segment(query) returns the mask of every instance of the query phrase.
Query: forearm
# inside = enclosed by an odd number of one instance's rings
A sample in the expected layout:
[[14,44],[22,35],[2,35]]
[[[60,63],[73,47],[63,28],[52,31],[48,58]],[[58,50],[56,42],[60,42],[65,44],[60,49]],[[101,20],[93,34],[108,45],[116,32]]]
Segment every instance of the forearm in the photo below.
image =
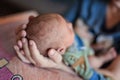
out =
[[61,71],[63,70],[53,69],[46,69],[33,67],[27,64],[25,64],[22,62],[17,58],[13,58],[7,66],[8,69],[14,74],[18,74],[22,76],[24,80],[83,80],[81,78],[75,75],[70,74],[67,72]]
[[71,74],[76,75],[77,75],[73,70],[72,68],[68,66],[63,63],[61,63],[58,67],[58,68]]

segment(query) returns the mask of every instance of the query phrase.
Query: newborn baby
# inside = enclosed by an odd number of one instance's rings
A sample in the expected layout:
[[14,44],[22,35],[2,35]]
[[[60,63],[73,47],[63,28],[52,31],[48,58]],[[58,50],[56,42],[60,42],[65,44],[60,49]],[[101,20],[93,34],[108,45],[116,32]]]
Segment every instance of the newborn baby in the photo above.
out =
[[64,53],[67,47],[68,48],[73,42],[74,37],[73,30],[71,24],[72,23],[67,23],[60,15],[54,14],[47,14],[45,15],[41,15],[35,18],[31,19],[29,23],[26,25],[28,26],[26,30],[27,34],[28,32],[27,37],[29,39],[31,39],[35,41],[37,45],[39,50],[40,50],[41,54],[46,55],[47,51],[51,48],[56,49],[56,50],[61,52]]
[[[79,38],[77,34],[74,34],[72,26],[72,24],[68,22],[61,16],[57,14],[43,14],[45,15],[41,15],[30,20],[28,24],[27,25],[26,31],[27,33],[27,38],[35,41],[40,52],[45,56],[47,56],[47,51],[50,49],[54,49],[60,53],[62,56],[63,54],[63,59],[66,64],[73,68],[73,69],[77,74],[81,76],[85,79],[90,80],[104,80],[109,78],[110,77],[106,77],[106,78],[102,75],[98,73],[92,68],[90,67],[92,66],[100,63],[101,65],[101,62],[106,62],[104,61],[109,60],[111,59],[109,55],[100,57],[98,61],[97,58],[95,56],[89,59],[89,55],[93,55],[93,51],[88,47],[86,47],[84,46],[84,42]],[[91,63],[90,66],[89,67],[89,62]],[[97,62],[94,61],[93,60],[97,60]],[[93,62],[96,62],[94,63],[92,63],[92,60]],[[110,54],[111,56],[111,53]]]

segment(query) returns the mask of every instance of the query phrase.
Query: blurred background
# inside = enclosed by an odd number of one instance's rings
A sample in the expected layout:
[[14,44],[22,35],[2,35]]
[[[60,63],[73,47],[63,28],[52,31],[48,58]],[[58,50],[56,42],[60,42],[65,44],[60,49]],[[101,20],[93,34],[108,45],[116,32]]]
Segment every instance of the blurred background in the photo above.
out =
[[[71,22],[72,24],[73,22],[73,26],[76,27],[76,25],[81,24],[78,26],[83,26],[79,28],[84,32],[85,32],[87,32],[82,29],[82,27],[86,26],[88,30],[86,31],[93,35],[93,39],[95,39],[91,42],[94,43],[101,44],[102,42],[102,45],[98,45],[99,48],[104,47],[105,47],[105,42],[107,47],[107,48],[112,46],[114,45],[117,50],[118,51],[120,52],[119,45],[120,47],[120,0],[0,0],[0,17],[8,15],[22,12],[31,10],[35,11],[39,13],[59,13],[63,15],[66,20]],[[16,21],[17,18],[13,20],[13,16],[10,20],[11,21]],[[25,20],[25,16],[21,17],[18,17],[20,18],[24,18]],[[78,19],[80,19],[80,22],[78,22]],[[85,39],[85,37],[82,32],[82,36],[83,35]],[[6,18],[2,18],[2,20],[4,19]],[[87,37],[89,37],[88,34]],[[77,31],[80,32],[82,31]],[[86,39],[89,40],[91,39]],[[95,47],[96,49],[96,44]],[[6,21],[5,19],[4,21]],[[83,33],[85,34],[87,33]]]
[[0,0],[0,16],[3,16],[11,14],[25,11],[30,10],[35,10],[40,13],[56,12],[63,14],[63,13],[68,7],[68,5],[72,4],[67,1],[69,0],[64,1],[64,0],[62,2],[57,0],[34,0],[36,1],[32,0]]

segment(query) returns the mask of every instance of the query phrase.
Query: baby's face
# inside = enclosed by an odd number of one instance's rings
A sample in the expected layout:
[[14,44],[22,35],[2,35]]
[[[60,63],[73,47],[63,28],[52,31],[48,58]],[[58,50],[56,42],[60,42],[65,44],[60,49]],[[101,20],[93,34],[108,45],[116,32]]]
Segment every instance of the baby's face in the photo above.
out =
[[65,43],[66,41],[65,45],[65,48],[67,48],[71,46],[74,40],[74,34],[73,27],[71,23],[66,21],[65,19],[61,19],[61,21],[62,27],[63,25],[66,31],[65,38]]
[[66,21],[66,26],[68,30],[68,37],[67,35],[66,40],[68,40],[68,46],[71,46],[74,40],[74,34],[73,27],[71,23]]

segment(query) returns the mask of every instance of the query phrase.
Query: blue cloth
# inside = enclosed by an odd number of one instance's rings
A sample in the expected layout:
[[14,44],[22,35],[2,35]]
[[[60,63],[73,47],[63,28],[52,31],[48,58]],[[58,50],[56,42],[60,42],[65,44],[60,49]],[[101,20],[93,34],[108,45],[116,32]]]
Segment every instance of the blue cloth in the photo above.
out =
[[92,80],[107,80],[107,78],[106,78],[102,75],[93,70],[93,74],[91,78],[89,79]]
[[84,47],[84,44],[81,38],[76,34],[75,33],[74,43],[77,45],[75,45],[78,50],[81,50],[81,47]]
[[[74,23],[77,18],[79,18],[83,19],[83,20],[88,26],[91,33],[93,33],[93,35],[97,35],[101,33],[102,32],[101,29],[103,26],[104,21],[106,14],[106,10],[108,2],[105,0],[74,0],[73,6],[72,4],[68,12],[67,10],[68,13],[65,14],[65,18],[69,21],[73,23]],[[91,80],[106,80],[106,78],[101,74],[100,74],[93,70],[93,74],[90,79]],[[78,36],[75,36],[75,42],[79,43],[78,48],[79,46],[78,51],[80,47],[83,47],[82,40],[79,39]],[[118,39],[120,34],[119,33],[115,33],[115,34],[110,35],[114,37],[114,39]]]
[[105,23],[106,10],[108,2],[107,0],[74,0],[74,2],[72,1],[73,4],[71,6],[67,12],[66,12],[64,17],[69,21],[73,23],[73,21],[74,23],[76,19],[79,18],[83,19],[83,20],[88,26],[91,32],[96,35],[101,33],[102,32],[101,28],[103,27],[107,27],[106,26],[102,24],[106,24]]
[[[120,43],[120,24],[117,25],[119,29],[117,29],[113,32],[115,33],[112,33],[108,34],[107,30],[104,31],[101,29],[107,27],[105,26],[106,12],[107,6],[110,1],[111,0],[71,0],[72,4],[71,6],[65,14],[64,17],[69,21],[73,23],[75,22],[77,18],[81,18],[88,26],[89,27],[89,31],[96,37],[97,37],[101,34],[102,35],[106,34],[113,37],[114,43],[112,44],[116,44],[114,45],[118,44],[119,41]],[[116,41],[117,39],[117,43]]]
[[65,14],[65,18],[69,21],[73,23],[74,21],[75,23],[76,18],[82,18],[85,23],[89,26],[90,31],[94,33],[94,34],[98,34],[100,31],[100,29],[102,25],[104,20],[103,20],[105,16],[107,6],[106,8],[107,4],[107,2],[102,0],[75,0],[73,4],[72,6],[71,4],[71,6],[69,10],[70,11],[66,11],[69,12]]
[[[73,54],[77,49],[77,51],[81,51],[83,47],[85,47],[84,43],[80,37],[76,34],[75,33],[74,42],[72,46],[72,49],[68,49],[73,51]],[[98,73],[94,70],[90,68],[89,70],[91,74],[92,73],[93,73],[91,77],[89,77],[91,78],[86,80],[107,80],[103,75]],[[81,76],[85,78],[87,77],[83,76]],[[68,58],[68,57],[67,56],[67,58]]]
[[64,16],[67,21],[68,19],[68,21],[73,23],[75,20],[77,16],[79,9],[79,2],[80,1],[76,0],[70,5],[70,8],[65,12]]

